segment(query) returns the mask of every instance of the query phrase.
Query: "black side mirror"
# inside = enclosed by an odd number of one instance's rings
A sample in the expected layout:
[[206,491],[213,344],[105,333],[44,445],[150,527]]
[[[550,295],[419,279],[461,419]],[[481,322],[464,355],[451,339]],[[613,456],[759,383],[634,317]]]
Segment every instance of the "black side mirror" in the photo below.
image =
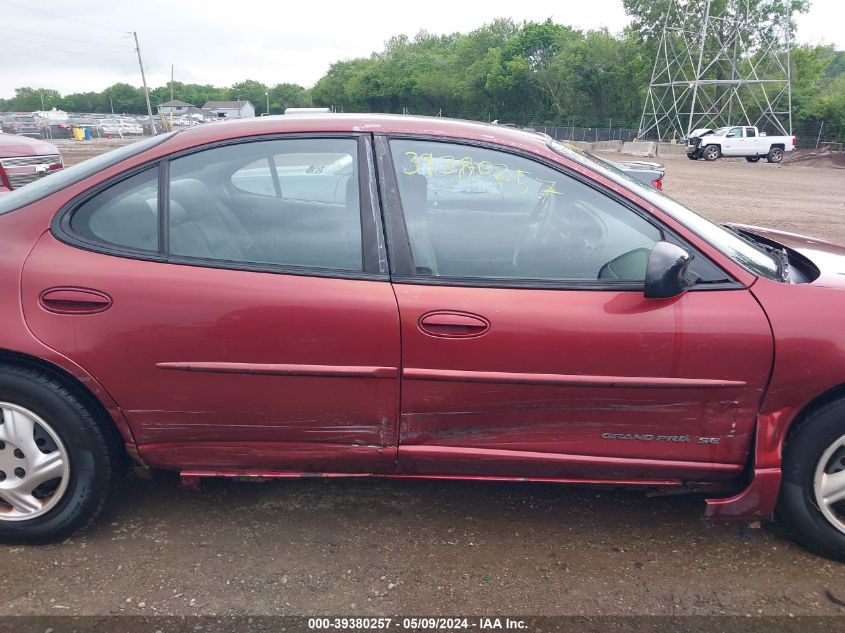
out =
[[693,257],[686,251],[677,245],[664,241],[660,241],[655,244],[650,253],[647,265],[644,292],[646,298],[653,299],[671,298],[679,295],[686,291],[695,281],[687,277],[687,271]]

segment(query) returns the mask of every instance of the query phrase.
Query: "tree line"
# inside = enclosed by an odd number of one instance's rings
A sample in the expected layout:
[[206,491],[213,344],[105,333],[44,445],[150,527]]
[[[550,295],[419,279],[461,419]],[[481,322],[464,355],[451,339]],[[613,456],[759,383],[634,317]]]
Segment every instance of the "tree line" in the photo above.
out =
[[[438,35],[422,32],[411,38],[403,35],[391,38],[381,50],[367,57],[338,61],[310,89],[290,82],[270,86],[251,79],[226,87],[176,82],[151,89],[150,99],[154,107],[173,98],[199,106],[210,100],[250,100],[259,114],[268,110],[276,115],[288,107],[325,106],[340,112],[377,112],[423,114],[536,125],[637,128],[654,61],[657,36],[647,15],[661,2],[641,0],[624,0],[633,22],[623,33],[615,35],[605,30],[580,30],[550,21],[518,23],[508,19],[498,19],[469,33]],[[845,52],[821,45],[800,45],[793,48],[793,115],[796,129],[815,129],[824,121],[825,137],[845,140]],[[146,108],[142,89],[120,82],[101,91],[61,95],[57,91],[20,87],[12,99],[0,100],[0,111],[30,111],[55,108],[78,112],[144,113]],[[801,10],[801,0],[792,0],[788,11]],[[787,0],[754,0],[774,3],[780,11]]]

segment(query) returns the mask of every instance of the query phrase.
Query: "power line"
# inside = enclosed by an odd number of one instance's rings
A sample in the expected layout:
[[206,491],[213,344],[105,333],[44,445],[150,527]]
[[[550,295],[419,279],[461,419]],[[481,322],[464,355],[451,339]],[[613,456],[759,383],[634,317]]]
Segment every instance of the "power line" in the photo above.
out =
[[122,54],[135,52],[131,50],[115,50],[93,51],[73,51],[53,48],[37,47],[27,46],[14,41],[9,43],[7,39],[7,42],[1,43],[5,46],[11,48],[42,52],[69,54],[94,54],[98,55],[105,54]]
[[131,37],[131,35],[126,35],[126,31],[118,29],[112,27],[108,27],[72,18],[40,9],[38,9],[6,0],[0,0],[3,4],[45,15],[55,18],[73,22],[89,27],[93,27],[105,30],[116,32],[123,34],[122,37]]
[[53,40],[63,40],[77,43],[94,44],[124,49],[124,45],[113,44],[106,42],[101,42],[90,40],[84,40],[64,37],[48,34],[39,33],[13,28],[6,26],[0,25],[0,30],[4,30],[27,35],[37,37]]

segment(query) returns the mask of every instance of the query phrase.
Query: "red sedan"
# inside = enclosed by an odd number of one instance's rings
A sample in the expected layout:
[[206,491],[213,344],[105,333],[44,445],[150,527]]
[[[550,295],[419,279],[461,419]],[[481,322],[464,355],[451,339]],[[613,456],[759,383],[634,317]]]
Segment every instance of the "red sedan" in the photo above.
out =
[[189,486],[203,477],[298,477],[310,474],[543,481],[708,491],[706,516],[744,520],[771,517],[776,509],[802,543],[828,556],[845,559],[845,249],[808,238],[754,228],[718,226],[603,162],[559,145],[545,136],[489,125],[430,118],[328,115],[252,120],[205,126],[148,139],[76,165],[0,198],[0,474],[0,537],[7,541],[41,542],[64,537],[95,518],[128,461],[179,472]]

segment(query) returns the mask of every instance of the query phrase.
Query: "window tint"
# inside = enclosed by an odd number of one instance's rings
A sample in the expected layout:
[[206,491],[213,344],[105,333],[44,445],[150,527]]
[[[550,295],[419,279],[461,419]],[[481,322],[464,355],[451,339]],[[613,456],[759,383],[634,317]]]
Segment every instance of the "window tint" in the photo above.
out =
[[745,129],[745,133],[746,137],[756,137],[756,130],[752,127],[746,127]]
[[119,248],[154,252],[159,250],[158,209],[158,170],[154,167],[145,170],[108,188],[81,205],[74,213],[71,219],[71,229],[83,239],[100,242]]
[[416,273],[443,277],[577,281],[643,281],[650,248],[662,238],[660,230],[626,207],[585,184],[548,167],[517,156],[486,149],[445,143],[393,140],[391,146]]
[[[170,166],[169,239],[171,255],[236,262],[358,271],[363,270],[356,139],[291,139],[246,143],[210,149],[173,160]],[[332,169],[340,160],[344,168]]]

